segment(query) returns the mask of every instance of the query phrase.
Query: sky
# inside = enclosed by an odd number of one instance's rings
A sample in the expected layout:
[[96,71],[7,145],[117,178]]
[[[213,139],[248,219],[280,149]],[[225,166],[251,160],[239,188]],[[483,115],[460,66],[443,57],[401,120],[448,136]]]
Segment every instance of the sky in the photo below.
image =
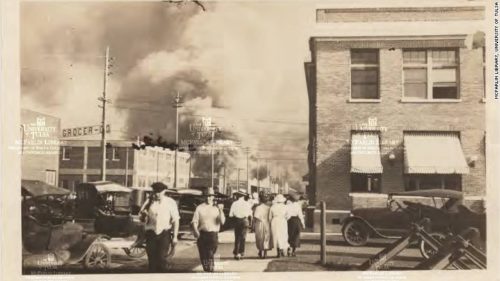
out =
[[[107,119],[112,131],[108,138],[134,140],[138,137],[148,136],[173,142],[175,138],[175,111],[172,105],[174,95],[180,93],[183,103],[179,111],[180,145],[200,141],[195,132],[190,131],[203,117],[208,118],[220,131],[214,138],[235,140],[238,146],[230,145],[216,156],[216,171],[220,171],[224,162],[230,175],[234,176],[238,168],[246,168],[246,153],[243,148],[248,147],[251,170],[263,164],[269,167],[273,176],[280,175],[298,183],[307,171],[308,117],[308,102],[303,62],[310,61],[308,41],[311,36],[320,36],[425,34],[446,34],[462,25],[460,32],[473,33],[480,28],[480,22],[472,26],[470,22],[435,25],[426,22],[376,23],[369,22],[353,23],[315,24],[315,8],[333,4],[310,1],[277,0],[273,1],[218,1],[203,2],[206,11],[191,1],[178,4],[159,2],[21,2],[21,107],[60,117],[62,129],[101,124],[101,112],[97,99],[103,92],[104,53],[107,45],[113,58],[107,93]],[[334,7],[413,5],[457,5],[458,0],[409,2],[401,0],[359,1],[337,0]],[[210,161],[199,156],[194,169],[205,174],[210,171]],[[461,5],[473,5],[475,1],[460,1]]]
[[[268,158],[268,165],[297,181],[306,173],[308,103],[303,63],[310,60],[308,41],[314,21],[314,5],[309,2],[205,2],[206,12],[194,3],[177,4],[157,2],[110,2],[106,3],[62,2],[21,2],[21,72],[22,107],[60,117],[62,129],[100,124],[101,113],[97,99],[103,92],[104,51],[108,45],[113,59],[107,93],[110,103],[107,107],[108,122],[112,127],[111,139],[134,139],[138,136],[150,135],[172,141],[175,137],[175,112],[172,106],[172,101],[177,92],[182,96],[183,106],[180,110],[180,140],[190,140],[189,124],[195,123],[202,117],[209,117],[219,129],[240,142],[242,147],[250,147],[251,165],[255,166],[259,157],[261,166]],[[245,167],[246,154],[237,150],[229,159],[222,159],[236,167]]]

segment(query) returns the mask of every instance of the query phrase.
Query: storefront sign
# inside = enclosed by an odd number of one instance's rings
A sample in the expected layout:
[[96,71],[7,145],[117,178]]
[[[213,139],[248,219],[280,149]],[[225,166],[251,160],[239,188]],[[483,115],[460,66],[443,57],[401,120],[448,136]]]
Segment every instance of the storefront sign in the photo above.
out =
[[[64,129],[62,131],[62,137],[76,137],[90,135],[94,135],[101,134],[102,132],[102,125],[93,125],[95,126],[80,127],[76,128]],[[110,133],[111,129],[109,124],[107,124],[106,127],[106,133]]]

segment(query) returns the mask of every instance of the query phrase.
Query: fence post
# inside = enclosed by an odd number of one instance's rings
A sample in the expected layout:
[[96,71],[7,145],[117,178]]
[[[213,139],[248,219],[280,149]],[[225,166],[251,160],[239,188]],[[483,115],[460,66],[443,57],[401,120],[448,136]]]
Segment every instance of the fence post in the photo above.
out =
[[326,205],[324,201],[321,201],[320,204],[321,211],[320,224],[320,235],[321,251],[321,264],[324,265],[326,264]]

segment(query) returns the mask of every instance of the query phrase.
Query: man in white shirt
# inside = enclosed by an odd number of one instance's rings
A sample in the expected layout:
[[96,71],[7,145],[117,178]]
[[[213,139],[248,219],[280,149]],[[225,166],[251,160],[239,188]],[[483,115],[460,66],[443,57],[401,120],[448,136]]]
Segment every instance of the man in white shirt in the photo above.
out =
[[150,185],[153,189],[153,193],[143,205],[140,212],[145,218],[145,222],[146,250],[148,258],[148,267],[150,272],[163,272],[167,271],[168,267],[167,255],[172,244],[176,245],[179,226],[179,221],[180,217],[176,202],[171,198],[166,195],[167,186],[159,181]]
[[251,222],[252,215],[252,211],[251,206],[247,200],[245,200],[245,195],[241,194],[237,201],[233,202],[231,206],[229,216],[234,218],[234,223],[235,243],[233,253],[236,260],[239,260],[243,258],[245,250],[246,236],[249,227]]
[[221,225],[223,225],[225,221],[225,216],[222,209],[223,205],[215,206],[215,195],[212,188],[209,188],[204,191],[203,195],[206,201],[197,207],[193,215],[192,224],[194,234],[197,239],[197,245],[203,269],[207,272],[214,272],[214,256],[217,250],[218,244],[218,235]]

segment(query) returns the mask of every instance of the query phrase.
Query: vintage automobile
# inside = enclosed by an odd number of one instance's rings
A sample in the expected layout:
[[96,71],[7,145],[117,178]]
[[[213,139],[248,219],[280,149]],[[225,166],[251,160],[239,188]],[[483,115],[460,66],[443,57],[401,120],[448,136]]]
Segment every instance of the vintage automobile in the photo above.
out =
[[91,269],[102,269],[108,267],[112,261],[109,249],[101,241],[101,235],[85,233],[81,225],[72,221],[72,215],[67,212],[67,197],[70,191],[53,186],[40,181],[30,180],[22,180],[22,235],[23,257],[23,271],[28,271],[32,268],[42,268],[47,271],[54,270],[65,264],[74,264],[82,262],[85,267]]
[[[188,230],[195,210],[197,206],[204,202],[204,198],[202,195],[202,191],[197,189],[178,189],[178,195],[177,200],[181,217],[180,224],[183,230]],[[228,216],[231,205],[233,201],[230,197],[221,193],[215,192],[215,202],[218,204],[223,204],[223,210],[225,215]],[[221,228],[225,229],[229,227],[230,223],[228,222]]]
[[95,182],[82,183],[76,186],[75,190],[76,194],[75,205],[75,219],[82,223],[86,223],[89,230],[98,233],[105,234],[111,237],[127,237],[135,233],[137,227],[131,215],[130,197],[131,189],[109,181],[99,181]]
[[[145,202],[150,196],[154,190],[150,187],[130,187],[131,191],[130,198],[130,202],[131,214],[135,216],[139,215],[139,212],[141,208]],[[167,189],[167,195],[173,198],[178,204],[178,200],[180,196],[180,195],[177,191],[177,189]]]
[[[456,234],[469,227],[476,227],[481,232],[481,241],[485,241],[486,225],[486,218],[485,214],[476,213],[470,210],[462,204],[463,194],[459,191],[439,189],[423,190],[392,193],[388,194],[387,206],[378,208],[360,208],[352,210],[349,216],[342,223],[342,233],[345,241],[351,246],[364,246],[370,238],[398,238],[409,234],[412,222],[418,222],[424,218],[430,219],[431,224],[427,230],[432,236],[439,240],[443,240],[450,233]],[[427,258],[432,253],[424,241],[419,241],[419,247],[422,255]],[[479,241],[475,245],[482,245]]]

